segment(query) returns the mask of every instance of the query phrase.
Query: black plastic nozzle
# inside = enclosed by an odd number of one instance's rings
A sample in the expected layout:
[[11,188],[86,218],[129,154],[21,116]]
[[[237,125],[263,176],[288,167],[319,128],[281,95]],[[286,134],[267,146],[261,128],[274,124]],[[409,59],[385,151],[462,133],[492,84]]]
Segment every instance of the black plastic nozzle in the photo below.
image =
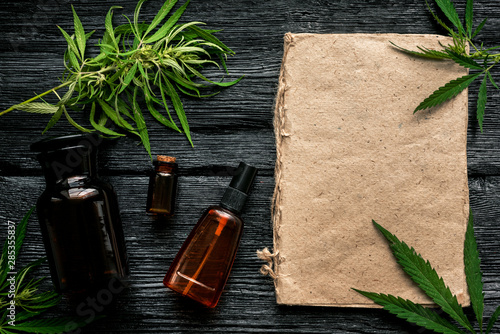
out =
[[225,208],[236,213],[240,213],[246,201],[247,196],[254,181],[255,177],[257,173],[257,168],[250,166],[243,162],[241,162],[238,167],[235,174],[232,179],[229,186],[226,190],[222,199],[220,205]]
[[257,168],[250,166],[243,162],[240,162],[239,166],[237,170],[230,183],[229,187],[237,189],[247,194],[248,194],[249,190],[253,183],[255,177],[257,173]]

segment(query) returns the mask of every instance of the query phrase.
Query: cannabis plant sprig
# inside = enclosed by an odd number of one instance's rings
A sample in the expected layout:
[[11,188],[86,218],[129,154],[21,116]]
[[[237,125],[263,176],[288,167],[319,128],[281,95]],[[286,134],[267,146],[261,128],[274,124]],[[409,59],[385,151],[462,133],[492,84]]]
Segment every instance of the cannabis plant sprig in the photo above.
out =
[[[39,315],[60,303],[61,297],[54,291],[39,292],[39,285],[44,278],[36,280],[26,278],[31,274],[32,270],[45,261],[45,257],[29,264],[17,272],[15,266],[22,245],[25,237],[28,221],[34,209],[34,206],[26,214],[19,224],[15,227],[15,236],[14,240],[7,238],[4,243],[0,259],[0,334],[31,333],[44,333],[49,334],[62,333],[66,331],[69,322],[73,328],[79,328],[84,326],[89,323],[88,319],[75,317],[47,318],[40,318]],[[16,308],[15,320],[9,319],[11,301],[14,301]],[[14,292],[12,292],[11,283],[14,277],[15,287]],[[12,241],[14,241],[14,249],[12,249]]]
[[[482,43],[478,44],[474,42],[474,38],[483,28],[487,20],[485,18],[473,31],[473,0],[467,0],[465,12],[464,25],[461,21],[452,0],[434,0],[453,27],[452,29],[442,20],[438,16],[431,8],[427,0],[425,0],[428,8],[434,18],[449,34],[452,38],[454,44],[442,45],[443,50],[435,50],[426,48],[421,46],[416,46],[420,51],[414,51],[402,48],[396,45],[399,49],[411,55],[424,57],[434,59],[449,59],[466,68],[469,69],[470,73],[449,82],[435,91],[415,108],[414,113],[420,110],[424,110],[438,105],[456,96],[476,80],[481,80],[477,101],[477,111],[476,113],[481,132],[483,131],[483,123],[486,103],[487,101],[487,81],[489,80],[495,89],[499,89],[491,74],[491,70],[500,62],[500,53],[494,53],[493,50],[499,49],[500,46],[488,48],[484,48]],[[468,51],[468,44],[471,48],[470,53]]]
[[[113,13],[119,6],[110,7],[105,19],[105,33],[98,45],[100,52],[96,57],[91,58],[87,57],[87,42],[94,32],[86,33],[80,20],[73,7],[74,34],[71,35],[59,27],[68,45],[64,55],[65,72],[60,85],[8,109],[0,113],[1,115],[16,109],[27,112],[53,115],[42,133],[44,133],[56,124],[63,115],[71,125],[84,132],[98,131],[107,136],[118,137],[128,133],[138,136],[151,157],[151,151],[147,127],[141,106],[145,105],[150,114],[163,125],[178,132],[184,132],[189,142],[193,145],[189,126],[180,96],[181,94],[197,97],[207,97],[219,93],[201,94],[203,88],[218,87],[228,87],[237,83],[241,78],[229,82],[213,81],[202,74],[201,70],[208,65],[221,66],[213,58],[217,58],[227,73],[226,57],[235,53],[212,34],[215,30],[205,30],[199,27],[203,22],[177,23],[191,0],[188,0],[167,19],[166,18],[178,0],[167,0],[151,22],[147,24],[139,22],[140,9],[146,0],[139,0],[132,19],[125,16],[129,24],[113,27]],[[87,129],[73,120],[68,109],[80,110],[85,106],[90,106],[89,121],[94,129]],[[36,101],[52,93],[60,100],[54,104]],[[180,127],[175,122],[170,111],[171,106],[175,111]],[[67,89],[63,96],[57,92],[63,88]],[[165,115],[160,112],[157,108],[165,108]],[[110,129],[109,122],[115,127]]]
[[[472,333],[477,333],[464,312],[456,297],[430,264],[419,253],[378,224],[373,220],[374,225],[386,238],[396,259],[402,268],[427,296],[449,316],[468,331]],[[454,324],[442,317],[434,311],[408,300],[390,295],[370,292],[354,289],[354,290],[372,300],[394,315],[407,321],[438,333],[454,334],[459,333],[465,333]],[[464,246],[464,259],[466,280],[473,310],[481,333],[489,334],[500,314],[500,306],[494,311],[485,329],[483,316],[484,306],[484,297],[482,277],[480,266],[480,260],[474,233],[472,212],[470,212]]]

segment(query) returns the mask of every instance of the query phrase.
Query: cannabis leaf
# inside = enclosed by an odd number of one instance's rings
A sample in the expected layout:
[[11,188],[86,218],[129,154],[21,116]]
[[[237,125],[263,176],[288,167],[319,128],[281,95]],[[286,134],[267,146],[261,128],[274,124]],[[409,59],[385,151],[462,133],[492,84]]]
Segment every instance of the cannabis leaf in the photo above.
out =
[[[184,133],[189,142],[193,145],[191,134],[181,96],[186,95],[202,98],[218,94],[213,92],[212,87],[229,87],[239,82],[243,77],[227,82],[209,79],[200,72],[207,65],[220,66],[227,72],[225,61],[228,55],[235,55],[233,51],[212,34],[216,31],[201,29],[202,22],[177,23],[191,1],[188,0],[169,17],[166,18],[178,0],[166,0],[150,24],[140,22],[140,11],[146,0],[139,0],[132,19],[126,17],[128,24],[113,27],[113,15],[115,10],[122,7],[114,6],[109,9],[104,22],[104,34],[98,45],[100,53],[94,58],[87,57],[87,43],[93,32],[86,33],[80,19],[72,5],[74,33],[70,34],[60,27],[59,28],[68,46],[64,54],[65,73],[60,85],[14,106],[0,113],[2,115],[14,110],[52,115],[43,132],[47,131],[58,122],[63,114],[71,125],[83,132],[97,131],[106,136],[117,137],[127,134],[137,136],[151,158],[151,150],[146,123],[141,107],[145,105],[147,110],[158,122],[175,131]],[[90,123],[94,129],[88,129],[80,125],[71,117],[69,110],[82,111],[88,105]],[[58,102],[54,104],[33,102],[53,93],[57,96]],[[176,123],[169,109],[173,108],[180,127]],[[68,89],[62,98],[57,92],[64,88]],[[203,89],[210,89],[210,94],[201,94]]]
[[464,260],[466,279],[473,309],[482,332],[483,324],[484,296],[483,290],[482,275],[480,267],[480,259],[476,241],[474,236],[473,221],[473,216],[471,211],[469,217],[469,222],[467,228],[464,249]]
[[357,292],[372,300],[376,303],[382,306],[391,313],[409,322],[414,323],[420,326],[438,333],[463,333],[460,329],[445,319],[439,316],[437,313],[430,309],[414,303],[410,300],[403,299],[400,297],[395,297],[391,295],[380,294],[353,289]]
[[[483,28],[486,22],[485,18],[473,31],[473,0],[467,0],[464,20],[465,28],[460,19],[453,2],[450,0],[435,0],[436,4],[452,26],[451,28],[434,12],[427,1],[425,0],[428,8],[434,18],[449,34],[453,40],[453,44],[444,46],[442,50],[435,50],[426,48],[421,46],[417,46],[419,51],[415,51],[406,49],[393,44],[402,51],[410,55],[434,59],[449,59],[470,70],[472,73],[453,80],[440,87],[416,107],[414,111],[415,112],[436,106],[454,97],[469,86],[473,82],[477,79],[482,79],[478,94],[476,115],[481,132],[483,132],[483,125],[487,96],[487,78],[490,81],[494,88],[499,89],[490,72],[500,61],[500,53],[492,53],[491,51],[500,48],[500,46],[485,49],[482,43],[475,43],[473,40],[476,36]],[[472,49],[469,55],[467,45],[469,44]]]
[[[476,333],[473,327],[455,296],[430,264],[416,251],[373,220],[374,225],[386,238],[397,261],[410,277],[434,302],[438,306],[455,321],[471,333]],[[386,310],[400,318],[438,333],[455,334],[465,333],[456,326],[432,310],[424,307],[411,301],[390,295],[352,289],[382,306]],[[470,211],[464,246],[464,261],[467,284],[473,310],[481,333],[489,334],[500,313],[500,305],[491,317],[485,332],[483,322],[484,300],[483,286],[479,255],[474,234],[472,211]]]
[[[29,219],[35,208],[33,206],[26,214],[21,221],[11,232],[15,230],[15,234],[9,234],[4,243],[0,260],[0,333],[4,334],[27,333],[40,333],[53,334],[66,332],[68,323],[71,323],[73,329],[82,327],[89,323],[88,319],[76,317],[69,317],[45,319],[39,317],[40,314],[59,304],[61,297],[54,291],[39,292],[39,285],[44,278],[36,280],[27,278],[32,270],[44,262],[45,258],[34,261],[18,271],[13,268],[18,258],[26,233],[27,226]],[[15,318],[11,319],[11,306],[13,302],[15,305]],[[14,282],[15,292],[12,292],[12,282]]]

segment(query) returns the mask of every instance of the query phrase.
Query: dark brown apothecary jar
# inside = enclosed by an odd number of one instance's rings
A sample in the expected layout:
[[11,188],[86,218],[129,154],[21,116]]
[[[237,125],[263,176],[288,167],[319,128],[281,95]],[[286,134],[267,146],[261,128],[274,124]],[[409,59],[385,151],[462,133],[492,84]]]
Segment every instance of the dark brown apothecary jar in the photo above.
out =
[[74,293],[83,293],[106,286],[111,279],[122,278],[128,274],[127,256],[121,220],[116,195],[111,185],[97,177],[97,147],[103,139],[97,135],[86,134],[84,135],[72,135],[45,139],[31,145],[31,150],[38,152],[37,158],[42,167],[46,182],[46,188],[39,198],[37,204],[37,212],[52,278],[56,291]]
[[149,182],[146,212],[150,214],[165,216],[171,216],[174,214],[175,208],[177,188],[177,171],[178,167],[175,157],[160,155],[159,154],[153,162],[154,169],[151,173]]

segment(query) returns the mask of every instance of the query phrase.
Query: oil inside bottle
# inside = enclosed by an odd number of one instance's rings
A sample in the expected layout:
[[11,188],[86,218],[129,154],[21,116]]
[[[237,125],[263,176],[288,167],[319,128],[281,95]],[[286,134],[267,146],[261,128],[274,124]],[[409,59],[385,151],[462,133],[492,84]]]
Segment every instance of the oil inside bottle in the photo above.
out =
[[179,252],[180,256],[174,260],[164,280],[165,285],[175,291],[191,298],[209,307],[214,307],[217,303],[229,275],[240,240],[243,228],[243,222],[232,213],[222,208],[213,206],[204,213]]
[[177,169],[176,158],[165,156],[157,156],[156,162],[154,160],[155,170],[151,175],[148,190],[148,196],[146,209],[147,213],[168,216],[174,215],[177,187]]

